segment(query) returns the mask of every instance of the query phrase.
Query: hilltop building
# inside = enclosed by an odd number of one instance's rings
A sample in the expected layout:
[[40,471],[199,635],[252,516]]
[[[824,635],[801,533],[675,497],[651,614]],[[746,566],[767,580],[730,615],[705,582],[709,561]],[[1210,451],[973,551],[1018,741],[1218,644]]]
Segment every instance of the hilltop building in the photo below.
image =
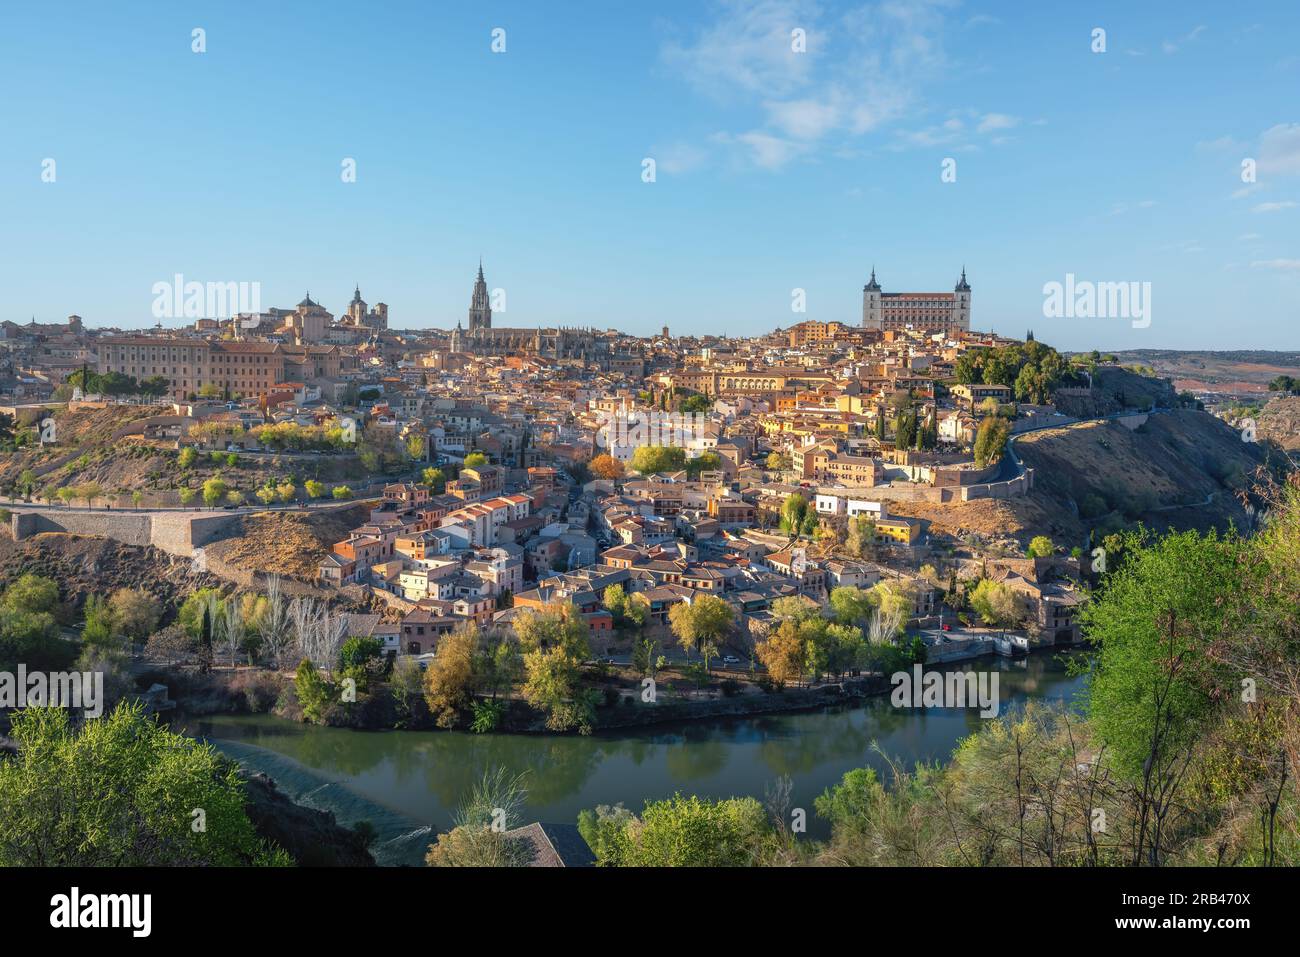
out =
[[909,292],[885,293],[878,281],[873,267],[870,279],[863,289],[863,328],[878,331],[913,329],[951,334],[970,330],[971,289],[963,266],[961,276],[952,293],[930,292]]

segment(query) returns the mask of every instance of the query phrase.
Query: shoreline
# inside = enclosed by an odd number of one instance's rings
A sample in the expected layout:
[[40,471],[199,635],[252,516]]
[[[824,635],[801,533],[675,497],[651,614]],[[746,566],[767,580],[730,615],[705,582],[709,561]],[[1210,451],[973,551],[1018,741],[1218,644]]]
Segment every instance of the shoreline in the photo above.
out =
[[[815,711],[830,706],[852,704],[887,695],[893,688],[890,676],[878,673],[814,686],[710,698],[703,700],[675,700],[646,705],[635,701],[638,687],[605,686],[618,694],[618,701],[598,708],[591,731],[593,735],[699,720],[752,718],[766,715]],[[250,707],[244,694],[228,687],[230,673],[216,673],[197,694],[178,692],[172,695],[177,704],[173,716],[186,720],[217,716],[268,714],[294,723],[313,724],[302,720],[300,711],[269,702],[269,707]],[[577,730],[553,731],[544,726],[544,717],[514,698],[500,727],[481,734],[485,738],[494,734],[517,734],[541,737],[560,737],[580,734]],[[372,707],[353,716],[355,720],[327,722],[318,726],[367,732],[390,731],[448,731],[471,734],[467,724],[445,729],[426,722],[398,728]],[[1039,647],[1009,660],[1014,661],[1046,653],[1075,655],[1087,650],[1084,644]],[[977,662],[1005,660],[1003,656],[990,654],[932,664],[935,670],[949,670]]]

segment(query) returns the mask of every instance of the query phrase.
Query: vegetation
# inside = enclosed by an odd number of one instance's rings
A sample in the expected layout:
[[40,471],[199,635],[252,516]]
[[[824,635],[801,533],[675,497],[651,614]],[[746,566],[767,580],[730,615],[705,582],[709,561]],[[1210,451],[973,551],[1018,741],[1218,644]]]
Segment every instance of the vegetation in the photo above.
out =
[[244,807],[244,789],[235,764],[221,757],[213,747],[162,728],[138,706],[122,704],[111,714],[74,730],[67,709],[30,707],[13,715],[12,735],[19,745],[18,756],[0,763],[0,866],[86,867],[290,865],[288,856],[257,837]]

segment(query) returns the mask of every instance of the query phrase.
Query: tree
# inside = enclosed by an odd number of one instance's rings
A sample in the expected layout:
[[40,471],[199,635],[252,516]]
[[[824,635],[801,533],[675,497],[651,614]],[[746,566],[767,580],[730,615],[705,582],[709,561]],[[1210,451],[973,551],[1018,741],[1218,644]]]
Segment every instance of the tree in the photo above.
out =
[[522,653],[525,678],[522,695],[530,705],[547,713],[547,728],[558,731],[575,728],[584,734],[592,731],[594,720],[594,700],[579,688],[581,664],[589,657],[589,625],[572,603],[548,607],[538,612],[526,608],[514,618],[514,627]]
[[446,478],[442,468],[430,467],[423,470],[422,477],[424,484],[428,485],[434,494],[441,494],[445,489]]
[[312,479],[307,479],[304,484],[305,491],[309,498],[319,498],[323,496],[325,492],[325,486],[322,482]]
[[782,531],[792,536],[800,534],[807,522],[810,515],[815,519],[815,512],[811,511],[807,500],[800,494],[796,493],[787,497],[782,506],[780,526]]
[[788,454],[777,451],[772,451],[767,457],[765,463],[767,469],[771,471],[783,471],[792,468],[791,458]]
[[1049,537],[1044,535],[1038,535],[1031,540],[1026,553],[1028,558],[1047,557],[1051,556],[1055,550],[1055,545]]
[[188,506],[193,500],[196,493],[193,488],[186,486],[180,486],[177,491],[179,501],[182,506]]
[[867,516],[856,516],[848,519],[848,525],[844,548],[853,558],[870,558],[874,551],[876,534],[875,522]]
[[702,594],[687,602],[680,602],[673,605],[669,613],[669,621],[672,632],[682,646],[689,651],[692,647],[702,655],[707,672],[710,660],[717,652],[719,644],[730,632],[734,621],[734,614],[730,605],[722,599],[712,595]]
[[974,446],[974,461],[977,468],[983,468],[996,463],[1001,460],[1007,441],[1010,436],[1010,424],[998,416],[990,416],[981,421]]
[[266,602],[264,611],[257,621],[257,630],[262,650],[274,668],[279,669],[291,635],[291,627],[289,606],[283,596],[280,576],[272,574],[266,577]]
[[583,813],[578,824],[601,866],[646,867],[724,867],[751,866],[762,862],[774,847],[774,835],[764,807],[755,798],[733,798],[715,801],[675,794],[671,799],[647,803],[639,820],[619,806]]
[[782,623],[775,633],[755,645],[755,655],[766,669],[772,682],[779,687],[784,687],[787,683],[799,680],[803,677],[805,660],[803,643],[798,636],[798,628],[795,623],[787,621]]
[[34,614],[52,612],[59,606],[59,589],[57,583],[51,579],[28,572],[22,575],[6,587],[0,600],[0,608]]
[[619,480],[626,474],[623,464],[608,454],[596,455],[587,465],[594,478],[605,480]]
[[424,698],[439,727],[448,728],[455,726],[461,713],[469,706],[473,693],[474,657],[478,650],[480,635],[478,628],[471,622],[459,626],[439,641],[436,654],[425,673],[424,684]]
[[685,467],[686,461],[685,450],[679,447],[661,446],[641,446],[635,449],[630,465],[632,469],[644,475],[665,472],[681,471]]
[[332,495],[335,500],[345,500],[352,498],[352,491],[348,485],[338,485],[333,488]]
[[98,596],[92,595],[86,598],[83,609],[84,621],[81,636],[83,646],[110,651],[121,650],[121,632],[110,605]]
[[1108,573],[1100,597],[1084,606],[1079,615],[1086,632],[1101,651],[1089,687],[1088,714],[1112,755],[1117,772],[1134,785],[1137,805],[1137,837],[1132,864],[1160,865],[1172,832],[1172,817],[1185,802],[1186,776],[1199,739],[1213,716],[1218,687],[1211,650],[1223,635],[1239,589],[1239,565],[1244,547],[1238,538],[1189,531],[1148,543],[1135,533],[1127,536],[1126,561],[1118,571]]
[[143,642],[157,628],[162,612],[161,604],[148,592],[142,589],[134,589],[122,588],[113,593],[108,603],[117,626],[121,633],[133,640]]
[[687,460],[685,464],[685,470],[689,478],[693,480],[697,479],[702,471],[716,471],[722,469],[722,457],[714,452],[705,452],[700,455]]
[[104,493],[99,483],[89,482],[77,486],[76,491],[77,498],[85,501],[88,508],[92,507],[93,501]]
[[833,589],[829,597],[829,602],[837,622],[850,625],[868,621],[875,606],[868,593],[854,586],[841,586]]
[[708,396],[701,394],[695,394],[688,397],[681,402],[679,407],[681,412],[688,414],[700,414],[709,412],[713,406],[713,402]]
[[471,468],[475,469],[483,467],[489,464],[487,456],[483,452],[474,451],[465,456],[463,464],[463,468]]
[[527,793],[522,774],[512,776],[502,767],[486,770],[482,778],[461,802],[454,817],[454,827],[450,832],[439,834],[425,857],[427,866],[458,867],[491,867],[526,866],[531,860],[529,845],[520,839],[506,837],[505,832],[521,825]]
[[218,477],[213,477],[204,482],[202,488],[202,496],[206,505],[213,507],[225,498],[228,490],[227,482]]
[[970,599],[971,606],[985,624],[1002,628],[1014,627],[1024,620],[1027,613],[1026,600],[1024,595],[1002,582],[996,582],[990,579],[982,579],[971,594]]
[[[171,732],[144,713],[143,705],[123,703],[108,716],[74,729],[66,708],[29,708],[13,714],[11,735],[20,743],[17,756],[0,763],[0,866],[39,867],[94,867],[290,865],[287,854],[259,838],[245,810],[246,794],[237,766],[209,745]],[[203,827],[195,827],[197,808],[202,814]]]
[[621,624],[627,606],[627,597],[622,584],[615,584],[607,587],[604,591],[602,601],[603,606],[614,618],[616,625]]

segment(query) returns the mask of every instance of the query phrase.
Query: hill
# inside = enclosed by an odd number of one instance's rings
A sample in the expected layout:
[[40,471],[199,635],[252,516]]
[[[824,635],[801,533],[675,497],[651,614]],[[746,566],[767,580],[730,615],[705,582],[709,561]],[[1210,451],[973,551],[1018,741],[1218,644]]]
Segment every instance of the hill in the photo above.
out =
[[1238,496],[1250,487],[1256,470],[1267,460],[1267,447],[1243,442],[1238,432],[1209,414],[1189,409],[1153,415],[1135,431],[1113,421],[1086,422],[1062,428],[1026,433],[1014,445],[1024,464],[1035,469],[1034,488],[1025,497],[945,505],[891,502],[891,511],[928,520],[932,531],[961,537],[974,532],[989,540],[1013,538],[1023,546],[1036,534],[1044,534],[1065,547],[1085,544],[1090,530],[1102,535],[1139,522],[1156,530],[1220,527],[1250,528],[1250,520]]
[[1275,394],[1256,417],[1257,434],[1260,439],[1271,441],[1287,451],[1300,450],[1300,396]]

